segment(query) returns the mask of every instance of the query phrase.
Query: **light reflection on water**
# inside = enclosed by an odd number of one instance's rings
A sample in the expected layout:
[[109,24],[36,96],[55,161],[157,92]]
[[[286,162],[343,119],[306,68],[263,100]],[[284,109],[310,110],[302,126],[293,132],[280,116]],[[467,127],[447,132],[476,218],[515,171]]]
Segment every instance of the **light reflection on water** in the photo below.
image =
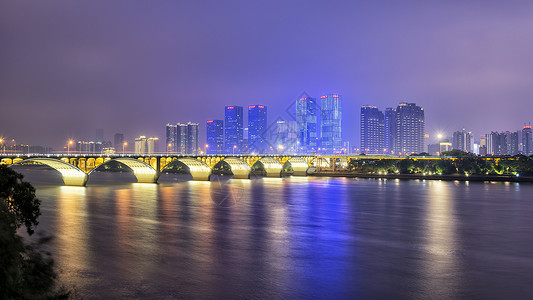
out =
[[[76,288],[84,298],[150,298],[159,299],[192,298],[215,299],[228,298],[296,299],[398,298],[523,298],[532,293],[533,243],[529,237],[533,231],[531,194],[533,185],[521,184],[459,182],[293,177],[221,182],[170,181],[159,184],[143,184],[100,181],[87,187],[36,186],[43,213],[38,229],[57,235],[50,249],[62,271],[60,279]],[[216,198],[227,196],[233,200],[222,204]]]

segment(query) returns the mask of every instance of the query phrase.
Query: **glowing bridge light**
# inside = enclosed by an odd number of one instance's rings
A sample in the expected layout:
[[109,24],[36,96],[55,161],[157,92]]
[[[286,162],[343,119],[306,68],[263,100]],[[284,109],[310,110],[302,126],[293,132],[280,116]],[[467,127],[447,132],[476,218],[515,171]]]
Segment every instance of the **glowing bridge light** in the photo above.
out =
[[102,166],[112,161],[116,161],[125,165],[130,168],[133,172],[136,178],[138,183],[154,183],[158,180],[159,174],[153,167],[139,159],[132,158],[126,157],[122,157],[113,159],[106,161],[95,168],[89,172],[89,175],[96,170]]
[[228,164],[233,174],[235,179],[249,179],[251,170],[251,167],[245,162],[242,159],[234,157],[229,157],[221,161]]
[[33,162],[51,167],[61,173],[65,185],[76,186],[84,186],[88,179],[88,175],[84,172],[78,168],[74,166],[69,163],[59,160],[50,158],[33,158],[31,159],[19,161],[10,166],[24,163]]
[[283,167],[280,162],[275,159],[272,157],[263,157],[254,164],[255,165],[259,164],[262,165],[267,177],[281,177],[281,174]]
[[289,164],[293,171],[293,175],[296,176],[306,176],[307,174],[307,170],[309,169],[309,165],[307,163],[303,158],[299,157],[292,157],[284,164]]

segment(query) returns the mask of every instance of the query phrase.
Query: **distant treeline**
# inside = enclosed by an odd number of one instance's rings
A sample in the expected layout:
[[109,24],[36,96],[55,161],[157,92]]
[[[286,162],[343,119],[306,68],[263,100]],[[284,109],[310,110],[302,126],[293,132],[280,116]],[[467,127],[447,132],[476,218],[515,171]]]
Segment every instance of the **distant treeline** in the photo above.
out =
[[454,174],[463,175],[510,175],[533,176],[533,156],[528,157],[523,155],[504,157],[483,157],[457,150],[442,153],[443,158],[439,159],[423,159],[428,153],[422,153],[418,155],[414,155],[406,159],[369,159],[353,160],[350,162],[349,169],[357,173],[399,174],[407,174],[450,175]]

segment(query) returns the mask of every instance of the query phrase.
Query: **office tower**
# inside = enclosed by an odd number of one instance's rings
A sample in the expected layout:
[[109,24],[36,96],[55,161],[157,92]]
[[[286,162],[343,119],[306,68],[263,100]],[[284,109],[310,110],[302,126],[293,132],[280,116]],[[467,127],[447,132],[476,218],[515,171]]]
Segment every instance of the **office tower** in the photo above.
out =
[[207,131],[207,138],[206,140],[207,148],[206,150],[207,154],[220,154],[224,153],[224,133],[223,120],[208,120],[206,125]]
[[266,138],[267,118],[267,107],[263,105],[250,105],[248,108],[248,153],[265,153],[267,146]]
[[522,154],[527,155],[532,155],[533,153],[533,134],[531,125],[525,125],[523,129],[522,130]]
[[376,154],[385,152],[384,131],[385,123],[384,118],[384,114],[376,106],[366,105],[361,107],[360,123],[361,139],[361,152],[368,154]]
[[242,148],[243,142],[243,107],[239,106],[226,106],[225,109],[225,150],[227,154],[236,153],[234,154],[240,153]]
[[384,116],[384,149],[386,149],[386,153],[392,153],[394,146],[396,142],[396,110],[393,108],[386,108]]
[[188,122],[187,125],[187,141],[186,150],[187,148],[186,154],[198,155],[199,143],[199,125],[198,123],[194,123]]
[[147,139],[146,136],[141,136],[135,139],[135,154],[146,154],[148,151],[147,143]]
[[154,154],[158,152],[159,151],[158,142],[159,139],[156,137],[151,137],[147,139],[146,144],[147,150],[147,154]]
[[297,142],[298,146],[298,152],[304,154],[316,153],[317,149],[318,136],[317,135],[317,110],[316,99],[310,97],[307,97],[296,100],[296,116],[298,140]]
[[187,142],[188,138],[187,137],[188,132],[187,129],[187,124],[177,123],[176,126],[176,152],[179,154],[186,154],[187,152]]
[[342,113],[342,96],[330,94],[321,96],[321,142],[320,144],[321,152],[326,153],[340,153],[342,148],[342,137],[341,133]]
[[168,123],[166,125],[166,151],[169,153],[176,153],[177,151],[177,125],[173,125]]
[[291,121],[279,120],[276,124],[276,143],[275,141],[276,152],[281,153],[296,153],[299,151],[298,146],[298,127],[296,121]]
[[487,140],[486,135],[480,135],[479,146],[479,154],[483,156],[486,156],[487,154]]
[[519,154],[519,144],[520,146],[519,139],[519,132],[511,132],[510,135],[510,143],[509,154],[511,155],[515,155]]
[[408,155],[412,153],[420,153],[424,151],[424,112],[422,108],[413,103],[400,103],[398,107],[394,110],[393,118],[391,119],[391,123],[394,122],[394,126],[390,126],[388,130],[394,129],[390,134],[394,137],[388,139],[393,140],[392,148],[394,154],[401,155]]
[[116,150],[117,151],[122,150],[123,145],[125,141],[124,134],[122,133],[116,133],[114,136],[114,144],[113,144]]
[[466,152],[472,152],[472,133],[466,131],[464,127],[461,131],[457,131],[453,133],[452,145],[453,149],[460,150]]
[[95,130],[95,141],[98,142],[103,142],[104,140],[104,129],[99,128]]

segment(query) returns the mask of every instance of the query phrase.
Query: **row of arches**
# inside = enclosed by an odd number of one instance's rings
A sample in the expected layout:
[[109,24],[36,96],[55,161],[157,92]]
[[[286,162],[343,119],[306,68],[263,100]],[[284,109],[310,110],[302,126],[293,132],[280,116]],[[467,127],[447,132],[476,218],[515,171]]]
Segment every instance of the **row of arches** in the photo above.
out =
[[[211,166],[205,161],[191,157],[175,158],[165,162],[159,173],[157,169],[158,160],[153,161],[149,158],[141,158],[137,159],[127,157],[107,158],[88,158],[83,161],[78,158],[64,158],[60,159],[46,158],[35,158],[14,160],[10,162],[2,162],[10,165],[35,164],[46,165],[60,172],[66,185],[85,186],[91,173],[113,163],[118,163],[125,166],[133,172],[138,182],[149,183],[156,183],[161,173],[178,172],[190,174],[194,180],[209,180],[212,174],[228,174],[237,179],[249,179],[251,174],[256,174],[269,177],[281,177],[283,172],[292,174],[296,176],[306,176],[310,165],[319,166],[328,166],[332,163],[320,158],[309,161],[301,157],[292,157],[281,160],[271,157],[260,157],[249,162],[238,157],[228,157],[220,159],[216,162],[210,162]],[[79,168],[80,164],[86,168]]]

